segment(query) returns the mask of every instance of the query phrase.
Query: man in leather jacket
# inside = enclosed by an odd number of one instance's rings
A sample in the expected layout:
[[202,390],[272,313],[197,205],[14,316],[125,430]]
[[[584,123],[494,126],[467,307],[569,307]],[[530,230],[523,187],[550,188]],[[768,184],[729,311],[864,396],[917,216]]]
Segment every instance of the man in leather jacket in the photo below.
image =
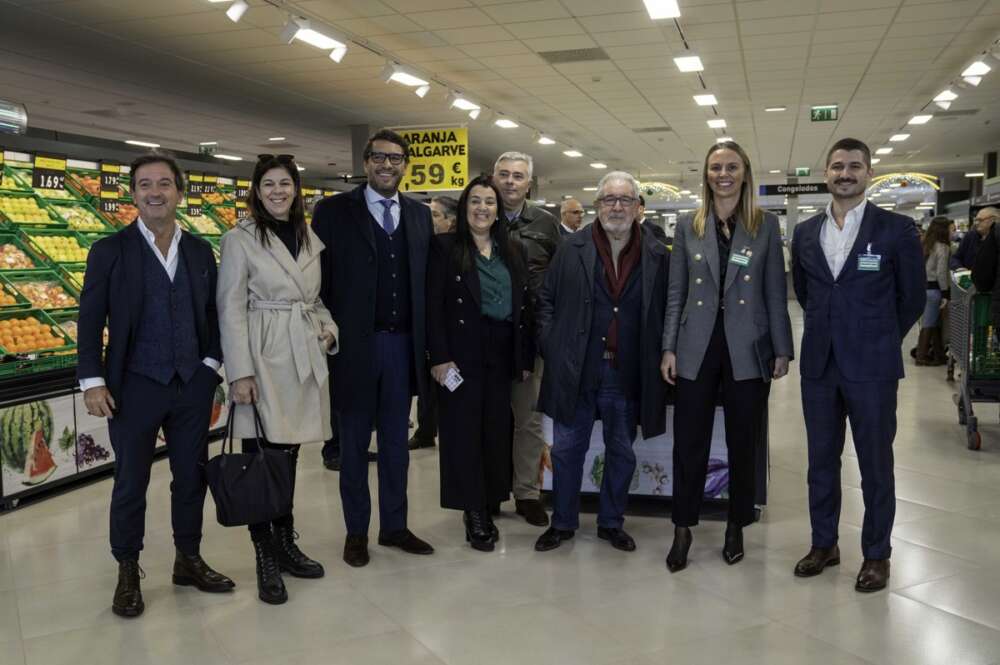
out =
[[[528,261],[529,277],[528,281],[532,304],[537,298],[547,269],[561,240],[558,221],[551,213],[528,202],[527,195],[531,187],[533,165],[532,156],[517,152],[504,152],[495,162],[493,177],[503,200],[503,219],[508,222],[511,235],[524,245]],[[542,363],[540,358],[536,358],[534,373],[528,380],[515,383],[512,398],[512,407],[515,424],[513,436],[513,489],[516,511],[531,524],[538,526],[548,526],[548,516],[540,500],[539,473],[543,453],[546,445],[542,434],[541,415],[535,409],[539,391]]]

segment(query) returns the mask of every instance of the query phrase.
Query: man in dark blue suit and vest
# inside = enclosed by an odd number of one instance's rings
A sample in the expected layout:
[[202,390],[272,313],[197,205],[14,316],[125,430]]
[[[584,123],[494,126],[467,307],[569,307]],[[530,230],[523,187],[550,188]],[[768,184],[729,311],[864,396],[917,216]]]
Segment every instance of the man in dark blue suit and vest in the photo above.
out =
[[[206,483],[202,468],[207,456],[207,435],[222,353],[215,300],[216,264],[210,245],[180,229],[174,215],[183,190],[183,177],[175,160],[159,153],[140,156],[131,166],[131,192],[141,215],[131,226],[94,244],[89,254],[80,304],[78,350],[78,377],[88,413],[107,418],[116,463],[110,511],[110,538],[112,553],[119,563],[119,578],[111,610],[117,615],[134,618],[143,612],[138,559],[143,546],[147,490],[158,432],[163,428],[171,472],[171,514],[176,555],[173,573],[173,584],[194,586],[206,592],[230,591],[234,582],[211,569],[199,555]],[[105,325],[108,329],[108,344],[102,344]]]
[[321,297],[340,327],[340,345],[343,352],[331,359],[332,404],[339,424],[341,453],[340,489],[347,531],[344,559],[350,566],[364,566],[369,562],[368,537],[372,502],[368,484],[367,452],[373,427],[377,432],[380,531],[378,537],[379,545],[396,547],[410,554],[431,554],[434,549],[407,529],[408,419],[412,396],[426,393],[425,277],[432,222],[428,207],[399,193],[398,188],[410,158],[406,140],[391,130],[380,130],[369,139],[363,152],[367,183],[352,191],[322,200],[315,208],[312,228],[326,248],[322,255],[323,279]]
[[793,285],[804,314],[804,330],[801,351],[802,400],[808,441],[808,476],[812,550],[795,566],[795,575],[808,578],[839,562],[838,527],[841,504],[840,468],[848,418],[861,472],[865,512],[861,540],[864,561],[854,587],[863,593],[884,589],[889,576],[890,540],[895,511],[893,456],[898,381],[904,377],[900,343],[924,309],[926,281],[923,256],[915,226],[911,218],[881,209],[866,200],[866,190],[872,175],[870,149],[857,139],[843,139],[834,144],[827,156],[826,180],[833,199],[826,212],[802,223],[794,229],[792,252]]

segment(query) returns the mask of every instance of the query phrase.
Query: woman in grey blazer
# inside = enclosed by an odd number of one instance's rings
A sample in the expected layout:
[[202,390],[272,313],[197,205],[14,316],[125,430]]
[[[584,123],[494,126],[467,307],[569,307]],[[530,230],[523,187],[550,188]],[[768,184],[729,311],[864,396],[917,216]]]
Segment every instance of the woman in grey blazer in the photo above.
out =
[[769,379],[785,376],[793,351],[780,232],[777,218],[758,209],[750,161],[742,148],[734,142],[716,143],[706,156],[703,174],[703,205],[694,215],[680,218],[676,226],[670,269],[661,369],[665,380],[676,385],[673,462],[674,481],[672,518],[675,525],[674,542],[666,560],[670,572],[684,569],[692,539],[690,527],[697,524],[705,484],[716,402],[720,395],[724,412],[729,471],[729,513],[723,555],[729,565],[743,559],[742,528],[754,521],[754,465],[756,440],[766,408]]

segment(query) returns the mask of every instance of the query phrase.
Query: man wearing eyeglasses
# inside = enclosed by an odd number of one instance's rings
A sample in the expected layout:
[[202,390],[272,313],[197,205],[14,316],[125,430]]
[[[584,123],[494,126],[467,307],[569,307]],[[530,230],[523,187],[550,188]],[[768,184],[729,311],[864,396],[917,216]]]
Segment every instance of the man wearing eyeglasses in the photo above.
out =
[[[507,222],[512,235],[524,245],[528,260],[528,283],[533,303],[537,300],[544,276],[561,240],[558,222],[553,215],[527,201],[533,174],[533,161],[531,156],[521,152],[504,152],[495,162],[493,178],[500,192],[503,203],[503,217]],[[536,359],[534,371],[527,380],[515,382],[512,393],[512,407],[514,418],[513,447],[513,490],[516,512],[533,526],[548,526],[548,516],[540,500],[540,469],[545,446],[540,415],[535,409],[542,371],[541,359]]]
[[371,512],[371,498],[368,485],[367,451],[373,426],[377,433],[380,530],[377,543],[413,554],[431,554],[434,549],[407,529],[408,419],[412,395],[426,394],[425,339],[425,275],[432,224],[429,208],[397,191],[409,161],[407,141],[397,133],[383,128],[369,139],[363,152],[367,183],[348,193],[324,199],[315,208],[312,228],[327,248],[322,255],[323,279],[321,297],[340,328],[340,354],[331,357],[331,393],[340,431],[341,459],[340,488],[347,531],[343,560],[356,568],[369,563],[368,534]]
[[539,344],[545,364],[538,407],[553,419],[553,510],[551,527],[536,540],[536,551],[553,550],[572,537],[579,525],[579,497],[584,466],[595,420],[603,422],[603,476],[594,482],[600,486],[600,506],[597,521],[597,536],[626,553],[637,549],[634,539],[623,530],[623,517],[637,461],[631,447],[639,424],[645,439],[665,432],[666,385],[657,369],[664,316],[669,258],[666,248],[637,222],[639,196],[637,180],[626,172],[610,172],[598,185],[598,219],[590,228],[568,237],[547,272],[539,298],[536,319]]

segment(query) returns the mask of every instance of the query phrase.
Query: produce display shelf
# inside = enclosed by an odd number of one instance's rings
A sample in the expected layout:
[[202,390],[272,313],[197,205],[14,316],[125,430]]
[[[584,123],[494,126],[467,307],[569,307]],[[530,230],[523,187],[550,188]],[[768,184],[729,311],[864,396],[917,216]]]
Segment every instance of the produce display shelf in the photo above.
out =
[[0,169],[0,193],[12,191],[15,192],[31,192],[30,185],[23,182],[16,174],[12,168],[5,164]]
[[178,210],[176,214],[177,218],[185,229],[200,237],[211,236],[220,236],[228,228],[215,221],[212,217],[204,214],[199,217],[192,217]]
[[[45,189],[32,187],[32,191],[40,198],[47,200],[58,201],[72,201],[81,200],[78,196],[76,192],[66,186],[61,189]],[[33,167],[16,169],[16,176],[26,185],[31,187],[33,182]]]
[[[5,230],[15,230],[20,228],[68,229],[68,224],[49,203],[35,195],[32,191],[20,192],[0,191],[0,223]],[[9,208],[5,210],[2,206],[11,205],[19,205],[20,202],[44,213],[43,218],[47,217],[47,221],[36,221],[27,219],[23,217],[11,217],[12,213]]]
[[[49,268],[46,259],[30,246],[16,233],[0,233],[0,272],[8,270],[43,270]],[[31,267],[24,265],[25,258],[32,263]]]
[[82,291],[83,282],[83,278],[86,271],[86,263],[72,263],[68,264],[60,264],[55,267],[60,276],[69,283],[72,287],[78,291]]
[[[85,240],[83,235],[74,231],[66,230],[38,229],[21,229],[19,233],[23,242],[33,248],[36,254],[43,257],[52,264],[77,263],[85,262],[90,243]],[[41,241],[48,238],[70,238],[75,241],[75,246],[86,251],[81,256],[79,251],[74,251],[74,255],[65,257],[47,251]],[[71,242],[70,247],[74,246]]]
[[114,213],[106,213],[98,210],[98,214],[110,225],[114,228],[123,228],[131,224],[138,216],[138,209],[133,203],[119,199],[118,204],[118,212]]
[[[38,372],[50,369],[57,369],[76,366],[76,345],[45,311],[38,309],[0,313],[0,353],[14,358],[0,363],[0,378]],[[23,351],[14,350],[4,339],[8,333],[10,322],[19,321],[27,321],[32,318],[39,324],[37,329],[42,330],[48,327],[48,332],[61,343]]]
[[[40,309],[50,312],[68,310],[76,310],[79,306],[79,291],[55,270],[49,271],[9,271],[0,273],[0,283],[12,290],[29,303],[29,308]],[[44,294],[40,287],[44,285]]]
[[104,232],[116,230],[116,225],[103,216],[98,214],[97,210],[88,203],[81,201],[49,201],[50,208],[55,210],[58,215],[66,222],[69,229],[80,232]]
[[[4,273],[0,273],[0,312],[6,312],[23,310],[32,308],[31,302],[4,279]],[[37,273],[26,273],[29,274],[39,274]]]
[[234,227],[238,220],[235,206],[214,206],[206,209],[205,214],[212,218],[221,228],[228,230]]

